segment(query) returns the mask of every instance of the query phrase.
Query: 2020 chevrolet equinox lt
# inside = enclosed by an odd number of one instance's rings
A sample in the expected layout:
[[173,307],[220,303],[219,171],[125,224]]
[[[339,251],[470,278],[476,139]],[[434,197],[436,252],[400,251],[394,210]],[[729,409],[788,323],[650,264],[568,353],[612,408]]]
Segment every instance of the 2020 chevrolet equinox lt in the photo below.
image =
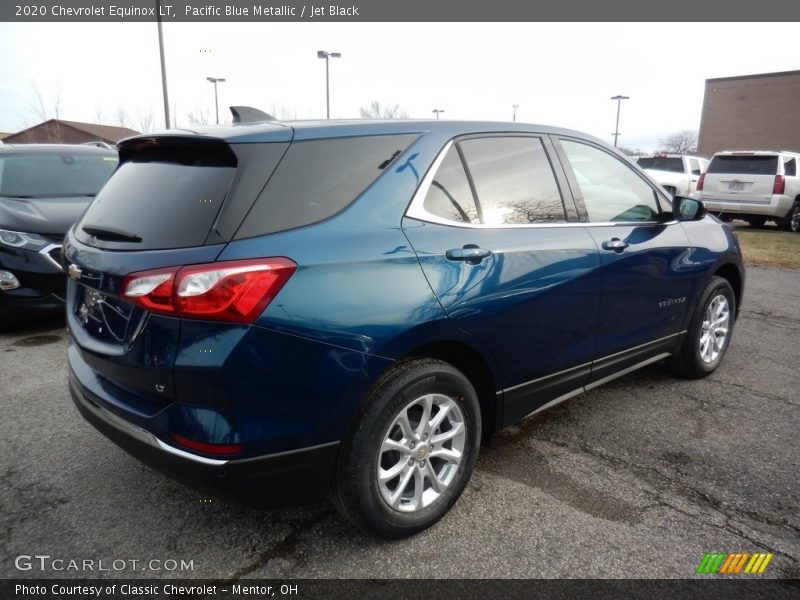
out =
[[404,537],[432,525],[455,503],[471,476],[482,438],[531,414],[637,368],[667,358],[683,376],[702,377],[716,370],[728,347],[742,295],[744,273],[739,248],[730,228],[704,212],[701,202],[681,197],[670,202],[656,183],[602,142],[573,131],[522,123],[390,121],[240,123],[199,132],[181,131],[130,138],[119,144],[120,166],[67,238],[70,389],[79,411],[100,431],[151,466],[199,487],[275,503],[330,493],[339,510],[354,523],[383,537]]

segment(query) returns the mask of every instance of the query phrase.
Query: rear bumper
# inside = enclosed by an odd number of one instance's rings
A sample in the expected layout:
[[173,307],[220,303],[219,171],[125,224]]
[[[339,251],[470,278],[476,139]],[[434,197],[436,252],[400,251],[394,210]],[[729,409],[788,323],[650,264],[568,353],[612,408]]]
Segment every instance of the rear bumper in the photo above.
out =
[[213,459],[193,454],[172,446],[148,431],[122,418],[104,406],[101,400],[84,387],[70,370],[69,384],[72,398],[83,417],[108,438],[132,455],[157,470],[200,491],[240,503],[262,506],[280,506],[320,500],[327,496],[340,442],[335,442],[247,459]]
[[773,195],[769,202],[760,201],[752,201],[745,198],[738,200],[722,199],[700,195],[699,198],[704,204],[708,211],[734,215],[738,214],[745,215],[755,215],[778,218],[782,218],[786,216],[793,204],[793,200],[787,196],[783,195]]

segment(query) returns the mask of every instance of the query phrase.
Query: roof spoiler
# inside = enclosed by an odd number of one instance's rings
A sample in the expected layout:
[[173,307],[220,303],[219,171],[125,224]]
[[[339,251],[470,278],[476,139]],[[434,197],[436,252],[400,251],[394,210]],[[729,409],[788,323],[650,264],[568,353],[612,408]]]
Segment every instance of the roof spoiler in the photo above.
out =
[[234,124],[241,123],[255,123],[267,121],[272,121],[276,120],[275,117],[258,109],[247,106],[229,106],[232,115]]

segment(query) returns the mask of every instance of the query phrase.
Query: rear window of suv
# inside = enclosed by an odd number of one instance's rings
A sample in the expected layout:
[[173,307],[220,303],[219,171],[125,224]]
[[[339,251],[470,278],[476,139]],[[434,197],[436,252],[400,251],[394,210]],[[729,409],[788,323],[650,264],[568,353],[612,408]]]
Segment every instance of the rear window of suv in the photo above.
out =
[[418,137],[418,135],[396,135],[325,139],[293,142],[236,234],[235,239],[247,238],[309,225],[326,219],[342,211],[364,192],[382,173],[389,163],[402,153]]
[[678,157],[649,157],[645,158],[639,158],[637,163],[641,168],[646,169],[683,173],[684,172],[684,168],[682,159]]
[[220,140],[190,139],[177,137],[135,139],[120,147],[121,164],[81,219],[76,229],[76,235],[80,241],[94,246],[141,250],[181,248],[203,245],[226,197],[236,171],[237,159],[227,144]]
[[718,155],[713,157],[707,171],[708,174],[720,173],[762,175],[775,175],[777,172],[778,160],[778,156],[762,155]]

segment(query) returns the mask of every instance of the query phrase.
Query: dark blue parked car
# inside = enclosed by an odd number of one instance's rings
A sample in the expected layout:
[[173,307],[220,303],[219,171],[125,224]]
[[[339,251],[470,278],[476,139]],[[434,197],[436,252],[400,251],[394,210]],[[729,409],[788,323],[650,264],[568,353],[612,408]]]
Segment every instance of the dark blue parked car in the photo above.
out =
[[284,501],[330,493],[340,511],[356,524],[386,537],[403,537],[432,525],[453,505],[469,480],[481,442],[498,429],[644,365],[667,359],[686,377],[700,377],[715,371],[728,347],[742,295],[744,273],[738,244],[729,227],[707,215],[697,200],[667,197],[644,173],[602,142],[573,131],[524,124],[429,121],[324,122],[244,123],[199,132],[181,131],[132,138],[119,144],[120,166],[67,238],[70,389],[80,412],[100,431],[145,462],[186,482],[258,500]]

